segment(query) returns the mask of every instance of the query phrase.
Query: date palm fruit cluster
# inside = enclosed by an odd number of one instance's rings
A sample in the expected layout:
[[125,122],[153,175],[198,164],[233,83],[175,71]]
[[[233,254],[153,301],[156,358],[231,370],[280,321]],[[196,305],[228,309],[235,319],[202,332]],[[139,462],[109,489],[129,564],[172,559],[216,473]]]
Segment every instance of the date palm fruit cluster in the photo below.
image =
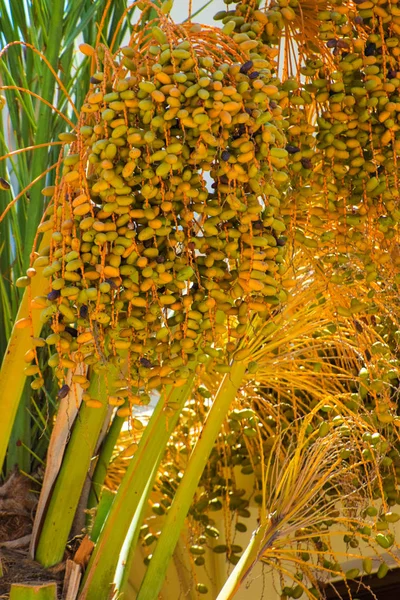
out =
[[[321,224],[317,215],[320,211],[318,204],[319,198],[311,184],[311,180],[317,157],[317,139],[315,133],[319,127],[315,120],[315,90],[292,73],[291,60],[296,65],[299,59],[294,56],[290,57],[290,46],[279,59],[284,61],[282,81],[278,86],[280,91],[274,98],[276,109],[282,112],[287,143],[285,147],[288,153],[288,170],[290,178],[290,185],[285,206],[282,212],[287,228],[287,233],[303,246],[312,250],[318,249],[322,243],[331,241],[334,236],[330,231],[321,237],[322,232],[318,229],[317,234],[319,239],[315,239],[314,227]],[[311,81],[324,66],[326,56],[321,56],[321,49],[311,42],[318,41],[318,23],[315,19],[315,3],[300,2],[296,0],[284,0],[268,3],[267,7],[256,1],[229,3],[227,10],[218,12],[215,19],[221,21],[224,28],[235,27],[235,34],[239,36],[246,32],[251,38],[259,41],[259,53],[271,59],[280,55],[279,45],[283,35],[287,38],[295,39],[301,53],[300,72],[307,82]]]
[[335,264],[334,281],[338,283],[346,282],[346,269],[342,266],[347,264],[349,255],[359,261],[359,270],[368,283],[384,278],[388,270],[395,273],[398,269],[397,246],[398,242],[399,196],[397,165],[399,126],[397,117],[399,105],[399,41],[398,34],[400,10],[395,2],[336,2],[332,10],[323,10],[318,13],[319,24],[319,37],[329,51],[332,64],[329,70],[320,68],[311,76],[305,87],[314,97],[321,108],[318,113],[317,153],[314,160],[315,167],[312,179],[312,187],[319,197],[311,211],[310,226],[317,247],[321,241],[331,248],[324,258],[326,264]]
[[[278,93],[269,61],[257,51],[259,43],[244,34],[238,38],[218,29],[189,24],[177,26],[162,14],[147,29],[134,31],[129,44],[111,56],[107,49],[81,48],[96,59],[99,68],[92,78],[92,87],[82,107],[77,132],[61,136],[71,147],[63,162],[47,219],[39,231],[52,230],[50,247],[36,261],[50,281],[51,290],[41,318],[51,321],[54,333],[46,341],[56,346],[50,361],[62,385],[66,369],[76,370],[79,364],[106,367],[108,360],[120,365],[129,357],[129,387],[153,389],[165,384],[181,384],[188,376],[189,357],[201,348],[200,363],[215,353],[219,337],[229,329],[232,339],[241,337],[251,311],[262,312],[286,299],[280,283],[283,267],[285,225],[279,211],[287,181],[285,140],[281,111],[271,99]],[[72,378],[85,385],[83,374]]]
[[[323,240],[327,242],[334,240],[337,257],[325,257],[326,262],[335,261],[349,253],[358,258],[367,282],[375,281],[391,258],[391,242],[395,237],[395,226],[398,220],[398,191],[395,144],[396,126],[385,106],[391,106],[397,94],[396,66],[397,58],[392,55],[386,41],[392,36],[388,21],[384,23],[380,14],[371,11],[371,20],[357,4],[352,10],[344,2],[331,11],[321,11],[318,15],[320,22],[320,38],[330,50],[333,63],[329,74],[320,69],[309,86],[321,108],[318,118],[318,145],[319,155],[316,159],[317,168],[313,178],[313,187],[320,190],[320,202],[314,208],[314,220]],[[339,284],[343,276],[339,268],[335,277]]]
[[[300,58],[290,54],[290,47],[285,49],[283,82],[275,100],[282,109],[286,127],[290,179],[293,191],[289,214],[297,243],[317,252],[335,284],[349,283],[356,278],[370,283],[385,280],[388,273],[397,274],[399,265],[397,224],[399,220],[397,157],[398,152],[399,56],[400,7],[398,2],[375,0],[335,0],[331,2],[310,3],[305,0],[275,0],[261,9],[261,2],[229,3],[229,9],[218,14],[223,23],[236,21],[236,31],[247,31],[263,40],[263,48],[276,49],[283,34],[297,42]],[[303,82],[290,65],[299,64]]]

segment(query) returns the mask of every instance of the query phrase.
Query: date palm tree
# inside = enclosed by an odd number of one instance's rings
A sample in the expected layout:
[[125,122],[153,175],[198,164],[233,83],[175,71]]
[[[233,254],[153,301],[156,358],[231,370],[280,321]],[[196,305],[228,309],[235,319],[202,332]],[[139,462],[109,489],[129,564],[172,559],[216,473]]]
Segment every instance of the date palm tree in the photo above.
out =
[[[2,331],[0,457],[4,471],[4,531],[9,531],[12,518],[23,524],[4,544],[4,562],[9,565],[17,546],[35,575],[25,577],[11,568],[1,578],[11,598],[56,598],[59,573],[64,573],[63,597],[85,600],[129,597],[129,577],[142,545],[146,549],[146,570],[135,595],[139,600],[153,600],[166,591],[166,571],[183,532],[191,576],[186,593],[207,594],[207,545],[235,566],[217,594],[219,600],[232,598],[260,560],[278,573],[284,596],[318,598],[335,577],[353,580],[373,570],[372,555],[379,561],[378,577],[387,574],[387,554],[397,562],[393,525],[400,516],[390,508],[398,502],[397,327],[398,240],[397,112],[397,9],[393,2],[367,2],[287,0],[231,2],[215,16],[218,27],[201,26],[192,19],[176,25],[170,17],[172,2],[57,2],[0,5],[4,17],[1,80],[3,116],[1,137]],[[234,531],[245,532],[249,506],[258,506],[258,524],[244,549],[234,543]],[[238,468],[250,483],[246,499],[237,486]],[[224,511],[224,531],[217,529],[213,512]],[[349,559],[360,561],[360,568],[345,569]],[[339,551],[333,540],[344,539]]]

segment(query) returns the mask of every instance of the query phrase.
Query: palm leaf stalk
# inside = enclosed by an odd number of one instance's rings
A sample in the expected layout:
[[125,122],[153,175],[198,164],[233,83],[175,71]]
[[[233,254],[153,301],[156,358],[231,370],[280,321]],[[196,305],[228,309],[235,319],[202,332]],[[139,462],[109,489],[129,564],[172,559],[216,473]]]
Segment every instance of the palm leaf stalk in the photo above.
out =
[[135,514],[128,532],[125,538],[114,577],[116,589],[120,590],[124,595],[128,595],[129,578],[131,572],[129,568],[134,563],[135,557],[137,557],[138,546],[141,529],[148,506],[149,499],[157,472],[156,469],[150,476],[147,487],[143,491],[142,497]]
[[[109,406],[107,400],[113,375],[113,370],[109,368],[108,376],[103,378],[99,376],[92,377],[90,390],[94,393],[101,404],[98,408],[94,409],[83,404],[73,427],[71,438],[68,444],[59,473],[54,486],[41,528],[34,557],[46,567],[57,564],[62,560],[71,528],[99,435],[109,412]],[[84,439],[86,444],[81,444]]]
[[[178,418],[179,414],[192,390],[193,377],[183,386],[171,390],[160,398],[150,420],[143,433],[137,450],[119,487],[118,492],[109,512],[88,566],[83,583],[80,598],[89,600],[101,597],[105,590],[109,590],[115,576],[115,572],[127,533],[137,512],[141,513],[141,506],[145,500],[143,496],[145,489],[149,494],[151,487],[149,483],[155,475],[167,443]],[[140,526],[140,519],[137,519],[136,528]],[[173,408],[171,412],[167,411],[169,406]]]
[[48,504],[57,477],[61,468],[67,444],[70,439],[73,426],[78,415],[82,402],[83,391],[78,384],[71,387],[70,393],[59,401],[56,418],[48,440],[45,468],[40,494],[33,525],[30,546],[30,554],[33,559],[37,543],[37,539]]
[[90,523],[90,540],[96,543],[102,528],[109,512],[112,504],[115,497],[115,492],[112,491],[104,487],[96,508],[95,515],[93,515],[93,511],[88,513],[92,516],[92,523]]
[[55,583],[48,583],[41,585],[31,585],[13,584],[11,588],[10,596],[10,600],[57,600],[57,587]]
[[158,541],[153,557],[147,570],[137,600],[148,600],[157,598],[162,586],[168,566],[176,545],[196,489],[219,431],[229,409],[243,381],[243,377],[247,367],[246,362],[234,362],[231,366],[229,374],[224,376],[198,440],[195,446],[178,490],[168,514],[163,531]]
[[235,594],[248,576],[256,562],[261,558],[266,549],[273,544],[278,534],[278,529],[273,518],[268,518],[265,522],[261,524],[253,534],[252,538],[237,564],[227,580],[218,596],[218,600],[227,600],[233,598]]
[[[32,338],[39,337],[43,324],[40,319],[40,313],[37,308],[31,308],[33,299],[42,295],[47,286],[47,281],[39,272],[35,278],[31,278],[29,287],[25,289],[19,308],[14,326],[12,330],[7,348],[0,371],[0,383],[2,391],[1,402],[2,418],[0,428],[0,463],[2,467],[6,454],[8,445],[21,397],[26,381],[26,377],[22,375],[27,364],[27,353],[32,352]],[[43,240],[42,247],[48,244],[50,236],[46,235]]]
[[[91,478],[91,489],[88,500],[88,509],[95,507],[98,503],[104,483],[109,463],[112,457],[113,452],[116,445],[123,425],[127,417],[115,414],[111,424],[108,430],[105,438],[101,445],[93,474]],[[128,404],[126,401],[125,408]]]

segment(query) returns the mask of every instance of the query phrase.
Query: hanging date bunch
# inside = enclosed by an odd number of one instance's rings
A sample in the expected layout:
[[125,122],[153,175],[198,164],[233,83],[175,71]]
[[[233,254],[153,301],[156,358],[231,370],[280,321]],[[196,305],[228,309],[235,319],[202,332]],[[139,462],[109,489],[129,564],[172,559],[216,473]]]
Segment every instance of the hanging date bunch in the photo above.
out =
[[259,52],[270,60],[277,60],[276,69],[280,76],[279,92],[274,98],[274,109],[280,112],[283,118],[287,142],[285,148],[288,153],[288,167],[290,178],[290,187],[286,199],[284,214],[289,227],[287,233],[289,239],[294,236],[301,245],[314,250],[320,245],[309,232],[304,233],[311,217],[312,222],[318,218],[313,216],[315,197],[314,191],[310,184],[318,157],[316,146],[316,104],[312,80],[323,66],[331,65],[330,51],[319,43],[319,22],[316,16],[318,6],[324,6],[326,2],[310,2],[306,0],[282,0],[272,1],[244,0],[237,2],[229,2],[226,10],[216,13],[215,19],[221,22],[225,31],[234,28],[233,38],[238,40],[245,36],[259,41]]
[[318,149],[320,154],[312,186],[320,198],[313,210],[314,222],[318,221],[314,234],[328,246],[334,239],[337,251],[324,258],[333,265],[335,283],[345,283],[350,273],[345,269],[350,254],[359,259],[360,273],[368,283],[386,279],[388,271],[397,274],[399,265],[398,254],[399,189],[397,167],[399,146],[398,119],[399,95],[398,90],[400,83],[398,37],[400,10],[396,2],[358,1],[351,4],[337,0],[330,10],[321,10],[318,14],[321,41],[331,54],[333,65],[331,71],[320,69],[309,86],[321,108],[318,118]]
[[[216,16],[225,26],[234,21],[236,35],[246,34],[261,40],[265,51],[271,53],[281,45],[282,83],[277,101],[288,121],[287,139],[294,193],[290,212],[297,242],[315,251],[336,284],[351,283],[355,277],[368,283],[387,281],[387,277],[397,273],[399,265],[398,248],[399,195],[397,166],[398,158],[399,52],[400,10],[398,2],[382,0],[339,0],[312,2],[305,0],[275,0],[263,2],[249,1],[229,4],[226,10]],[[296,64],[305,80],[298,80]],[[291,44],[294,39],[296,43],[296,53]],[[285,30],[285,44],[280,43]]]
[[44,266],[44,275],[49,278],[50,290],[42,318],[50,321],[54,332],[48,341],[56,347],[50,361],[64,390],[66,369],[72,369],[72,381],[88,385],[78,367],[106,368],[108,363],[129,366],[125,369],[131,401],[140,402],[140,393],[168,384],[181,385],[190,375],[190,359],[200,350],[200,362],[214,355],[219,340],[228,330],[233,339],[242,337],[248,318],[254,311],[264,313],[287,298],[279,280],[284,271],[284,223],[279,210],[288,180],[286,169],[288,156],[280,113],[273,100],[278,91],[270,60],[258,51],[259,42],[246,36],[235,40],[227,31],[193,24],[174,25],[163,6],[160,10],[150,2],[138,2],[143,12],[157,10],[158,17],[144,28],[137,26],[128,44],[113,54],[105,47],[80,47],[97,64],[76,131],[60,136],[70,148],[62,163],[61,176],[40,231],[52,230],[50,247],[38,258],[35,266]]

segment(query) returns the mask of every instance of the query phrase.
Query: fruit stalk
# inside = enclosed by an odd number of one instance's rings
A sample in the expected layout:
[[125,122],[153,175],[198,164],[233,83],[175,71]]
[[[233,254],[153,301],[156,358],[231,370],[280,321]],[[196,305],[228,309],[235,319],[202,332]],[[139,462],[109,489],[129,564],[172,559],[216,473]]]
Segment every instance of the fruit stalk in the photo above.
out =
[[[78,416],[74,425],[71,437],[65,453],[61,469],[57,478],[46,515],[36,551],[35,557],[43,566],[48,567],[58,563],[62,560],[69,535],[84,484],[91,462],[98,438],[109,410],[108,399],[108,386],[103,374],[92,376],[90,389],[91,393],[96,393],[98,399],[101,403],[101,407],[95,408],[82,404]],[[109,366],[109,377],[116,376],[115,368]]]
[[[133,519],[143,500],[144,491],[150,492],[149,480],[153,478],[164,453],[166,445],[175,426],[181,411],[192,389],[193,379],[193,374],[184,386],[170,389],[159,401],[147,426],[144,431],[137,450],[120,485],[118,492],[102,530],[88,566],[80,595],[80,600],[101,600],[108,598],[108,591],[113,581],[120,554]],[[168,404],[173,404],[174,410],[172,414],[167,410]]]
[[242,382],[247,366],[246,362],[233,362],[229,373],[225,374],[219,388],[200,435],[193,450],[188,464],[164,523],[162,531],[139,592],[138,600],[156,600],[161,589],[169,563],[177,543],[199,481],[224,420],[231,404],[235,397]]

